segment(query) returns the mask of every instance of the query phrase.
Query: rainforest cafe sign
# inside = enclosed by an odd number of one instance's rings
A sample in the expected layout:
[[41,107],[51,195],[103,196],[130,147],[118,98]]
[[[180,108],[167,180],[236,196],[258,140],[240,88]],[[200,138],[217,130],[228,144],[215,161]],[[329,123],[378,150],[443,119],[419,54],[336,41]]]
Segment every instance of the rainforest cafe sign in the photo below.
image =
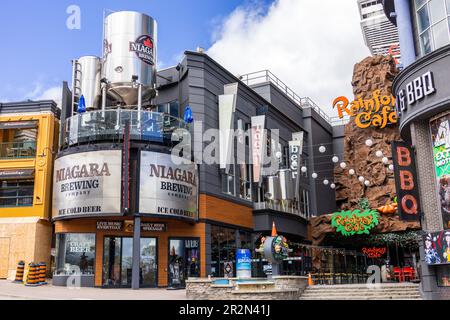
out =
[[357,234],[369,234],[369,230],[373,229],[379,223],[378,219],[378,215],[377,211],[373,210],[366,210],[362,212],[358,210],[353,211],[345,211],[333,213],[331,226],[337,229],[335,230],[345,236],[349,236]]
[[387,248],[385,247],[365,247],[360,251],[364,254],[369,258],[375,259],[373,258],[379,258],[383,257],[386,253],[387,252]]
[[337,109],[339,118],[343,119],[346,114],[347,115],[353,118],[357,126],[364,129],[369,127],[384,128],[388,125],[397,123],[397,115],[395,109],[395,98],[391,95],[380,95],[380,90],[375,90],[372,94],[372,99],[364,100],[360,97],[356,100],[350,102],[346,97],[342,96],[335,99],[332,107]]

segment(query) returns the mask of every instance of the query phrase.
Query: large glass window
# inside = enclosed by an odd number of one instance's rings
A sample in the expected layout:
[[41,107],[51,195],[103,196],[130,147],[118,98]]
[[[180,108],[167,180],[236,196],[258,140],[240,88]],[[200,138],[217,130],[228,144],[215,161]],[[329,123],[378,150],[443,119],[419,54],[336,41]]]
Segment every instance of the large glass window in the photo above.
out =
[[179,116],[180,114],[178,101],[173,101],[171,102],[157,105],[155,111],[160,113],[164,113],[174,117],[179,118]]
[[95,234],[65,233],[67,234],[56,234],[56,274],[73,274],[94,275],[95,245]]
[[247,164],[240,164],[239,166],[240,170],[239,183],[239,194],[241,198],[247,200],[251,200],[252,198],[252,190],[251,185],[252,185],[251,181],[252,181],[251,177],[252,173],[252,166]]
[[211,238],[212,242],[211,246],[212,250],[211,255],[211,272],[214,277],[224,277],[224,262],[231,262],[235,265],[235,254],[237,249],[236,242],[236,230],[217,226],[211,226]]
[[234,165],[230,165],[230,169],[228,173],[222,173],[222,178],[221,176],[222,182],[222,192],[233,196],[235,195],[235,170]]
[[16,207],[33,206],[34,180],[4,180],[0,182],[0,207]]
[[450,0],[415,0],[415,6],[417,21],[417,26],[421,51],[421,55],[424,55],[442,47],[450,43]]

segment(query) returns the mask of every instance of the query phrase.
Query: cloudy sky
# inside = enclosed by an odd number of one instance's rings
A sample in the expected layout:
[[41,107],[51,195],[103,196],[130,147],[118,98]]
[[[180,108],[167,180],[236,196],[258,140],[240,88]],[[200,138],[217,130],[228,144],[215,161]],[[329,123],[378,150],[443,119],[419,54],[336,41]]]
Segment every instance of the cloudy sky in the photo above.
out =
[[[302,97],[309,96],[329,114],[335,116],[331,108],[331,101],[339,95],[352,96],[350,83],[354,64],[370,54],[365,46],[359,24],[359,18],[356,0],[223,0],[219,1],[203,0],[111,0],[107,1],[69,0],[15,0],[0,4],[0,37],[2,44],[0,55],[0,101],[14,101],[28,99],[60,99],[60,82],[71,79],[71,59],[84,55],[101,55],[101,42],[103,9],[143,11],[157,18],[159,30],[159,66],[164,67],[176,64],[185,50],[194,50],[198,46],[203,46],[212,57],[236,74],[242,74],[265,69],[270,70]],[[73,3],[81,7],[81,30],[70,30],[66,29],[67,7]]]

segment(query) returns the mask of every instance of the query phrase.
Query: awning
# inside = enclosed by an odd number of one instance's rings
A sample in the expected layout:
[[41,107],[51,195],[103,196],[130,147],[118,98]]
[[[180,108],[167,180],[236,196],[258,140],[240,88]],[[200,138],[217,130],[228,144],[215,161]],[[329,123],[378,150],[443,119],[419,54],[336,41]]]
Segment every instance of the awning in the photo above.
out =
[[23,179],[33,178],[35,170],[33,169],[16,169],[14,170],[0,170],[0,180]]
[[38,124],[38,122],[36,121],[12,121],[8,122],[0,122],[0,129],[25,129],[36,128]]

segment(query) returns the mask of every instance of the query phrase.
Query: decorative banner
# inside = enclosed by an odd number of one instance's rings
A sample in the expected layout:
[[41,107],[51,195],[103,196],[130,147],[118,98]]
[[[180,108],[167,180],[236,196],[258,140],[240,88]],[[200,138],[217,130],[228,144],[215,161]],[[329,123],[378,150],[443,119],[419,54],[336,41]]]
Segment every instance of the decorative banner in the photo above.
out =
[[261,171],[263,164],[263,158],[266,144],[265,133],[265,114],[260,116],[256,116],[251,118],[252,124],[252,152],[253,174],[253,179],[255,183],[259,183],[261,180]]
[[364,100],[360,97],[356,100],[350,102],[346,97],[342,96],[335,99],[333,103],[333,108],[337,108],[339,118],[344,118],[344,113],[350,117],[354,117],[354,121],[357,127],[365,129],[369,127],[384,128],[388,125],[397,123],[397,116],[395,108],[395,98],[391,95],[386,96],[381,94],[380,90],[376,90],[372,92],[373,99]]
[[386,253],[387,252],[387,248],[385,247],[371,247],[373,248],[367,247],[363,247],[365,248],[362,248],[361,252],[369,258],[376,259],[374,258],[379,258],[383,257]]
[[437,180],[437,189],[439,196],[440,207],[443,219],[444,229],[450,229],[450,113],[431,120],[430,124],[433,146],[434,161]]
[[236,107],[237,96],[233,94],[226,95],[219,95],[219,121],[220,143],[219,147],[220,151],[220,169],[226,169],[228,174],[231,163],[234,164],[232,157],[234,146],[234,132],[233,128],[234,124],[234,115]]
[[302,132],[297,132],[299,133],[294,133],[292,134],[293,138],[293,140],[289,142],[289,152],[290,164],[290,168],[292,172],[292,176],[295,180],[300,170],[301,164],[301,158],[303,147],[303,143],[304,133]]
[[401,219],[407,221],[420,221],[420,209],[419,194],[415,164],[415,157],[414,152],[410,146],[403,142],[394,141],[392,144],[392,157],[394,166],[394,170],[398,203],[398,208]]
[[62,157],[55,161],[53,192],[53,202],[52,217],[63,217],[97,215],[121,215],[121,150],[109,150],[107,151],[97,151],[73,154]]
[[139,212],[143,214],[151,214],[155,215],[180,217],[194,220],[198,220],[198,176],[197,167],[195,163],[175,165],[174,162],[181,163],[186,160],[181,158],[167,154],[145,151],[141,151],[139,205]]
[[236,255],[236,263],[237,277],[240,278],[251,278],[252,274],[251,273],[251,251],[247,249],[238,249]]
[[445,264],[450,264],[450,230],[445,230],[440,232],[424,234],[423,239],[425,258],[425,262],[430,265]]
[[369,234],[369,231],[379,224],[378,218],[379,216],[378,212],[374,210],[366,210],[362,212],[359,209],[354,211],[347,211],[337,212],[333,214],[332,219],[332,226],[336,228],[336,232],[340,232],[342,235],[347,236],[365,234]]

